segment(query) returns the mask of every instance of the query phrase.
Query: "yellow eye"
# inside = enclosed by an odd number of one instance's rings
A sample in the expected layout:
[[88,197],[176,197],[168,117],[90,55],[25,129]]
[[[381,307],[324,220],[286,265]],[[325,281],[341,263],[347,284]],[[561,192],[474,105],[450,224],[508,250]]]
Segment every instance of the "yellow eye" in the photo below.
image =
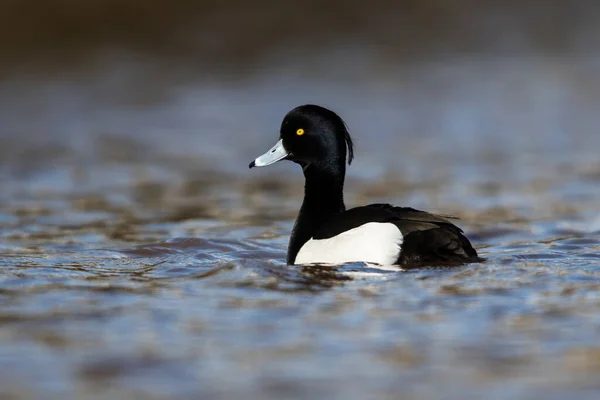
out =
[[299,136],[303,135],[305,131],[303,131],[305,130],[301,128],[297,130],[296,133]]

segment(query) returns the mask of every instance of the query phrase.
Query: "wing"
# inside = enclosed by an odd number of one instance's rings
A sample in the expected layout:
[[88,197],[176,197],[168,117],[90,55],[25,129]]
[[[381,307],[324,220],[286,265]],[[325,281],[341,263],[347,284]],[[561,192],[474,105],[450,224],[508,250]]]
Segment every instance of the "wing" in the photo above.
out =
[[318,239],[329,238],[369,222],[392,223],[399,228],[403,236],[402,250],[397,263],[407,267],[427,265],[454,265],[481,261],[468,239],[464,235],[462,230],[444,217],[406,207],[397,207],[387,204],[373,204],[367,206],[357,207],[335,215],[326,221],[317,231],[313,238]]
[[314,236],[315,239],[322,239],[335,236],[343,232],[357,227],[369,222],[378,222],[383,223],[387,222],[396,224],[400,229],[404,236],[414,231],[425,230],[447,225],[462,233],[462,230],[454,225],[444,217],[406,207],[396,207],[389,204],[372,204],[366,206],[358,207],[336,214],[323,223]]

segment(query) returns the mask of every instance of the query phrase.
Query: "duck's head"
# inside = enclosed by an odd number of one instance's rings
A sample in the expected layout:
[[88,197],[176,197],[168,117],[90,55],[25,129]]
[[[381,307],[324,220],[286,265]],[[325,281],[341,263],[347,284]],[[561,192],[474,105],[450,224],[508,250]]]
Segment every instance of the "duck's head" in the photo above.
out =
[[353,143],[344,121],[334,112],[316,105],[303,105],[293,109],[283,119],[280,130],[280,139],[270,150],[250,163],[249,167],[261,167],[269,165],[281,160],[289,160],[301,165],[305,171],[308,167],[316,167],[320,169],[341,168],[345,170],[346,157],[349,165],[353,158]]

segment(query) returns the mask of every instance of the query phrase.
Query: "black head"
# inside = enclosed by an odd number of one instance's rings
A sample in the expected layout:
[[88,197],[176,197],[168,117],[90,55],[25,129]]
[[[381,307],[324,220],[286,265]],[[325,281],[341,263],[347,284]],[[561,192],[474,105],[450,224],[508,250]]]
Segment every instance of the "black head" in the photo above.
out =
[[347,158],[349,165],[353,158],[354,145],[344,122],[336,113],[325,108],[315,105],[304,105],[291,110],[283,119],[280,130],[280,141],[268,152],[259,157],[250,164],[250,168],[269,165],[280,160],[286,159],[298,163],[304,168],[312,166],[323,168],[338,167],[344,167]]

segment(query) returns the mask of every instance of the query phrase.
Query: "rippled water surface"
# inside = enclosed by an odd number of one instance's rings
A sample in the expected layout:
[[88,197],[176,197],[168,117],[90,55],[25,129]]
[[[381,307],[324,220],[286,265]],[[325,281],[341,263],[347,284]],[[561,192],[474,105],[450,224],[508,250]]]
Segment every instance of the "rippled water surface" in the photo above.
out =
[[[182,73],[179,64],[134,52],[109,52],[82,67],[33,73],[15,70],[0,82],[0,396],[8,398],[216,398],[463,399],[468,398],[597,399],[600,392],[600,134],[600,63],[587,51],[559,54],[522,53],[511,56],[448,55],[412,63],[367,56],[372,48],[357,43],[334,46],[335,51],[318,53],[282,51],[253,70]],[[455,216],[486,262],[453,269],[394,270],[356,264],[333,267],[297,267],[285,265],[286,244],[301,200],[303,183],[300,168],[286,163],[249,171],[248,162],[275,144],[280,120],[291,107],[311,101],[333,108],[345,118],[357,143],[356,159],[348,171],[345,200],[349,206],[385,201]]]

